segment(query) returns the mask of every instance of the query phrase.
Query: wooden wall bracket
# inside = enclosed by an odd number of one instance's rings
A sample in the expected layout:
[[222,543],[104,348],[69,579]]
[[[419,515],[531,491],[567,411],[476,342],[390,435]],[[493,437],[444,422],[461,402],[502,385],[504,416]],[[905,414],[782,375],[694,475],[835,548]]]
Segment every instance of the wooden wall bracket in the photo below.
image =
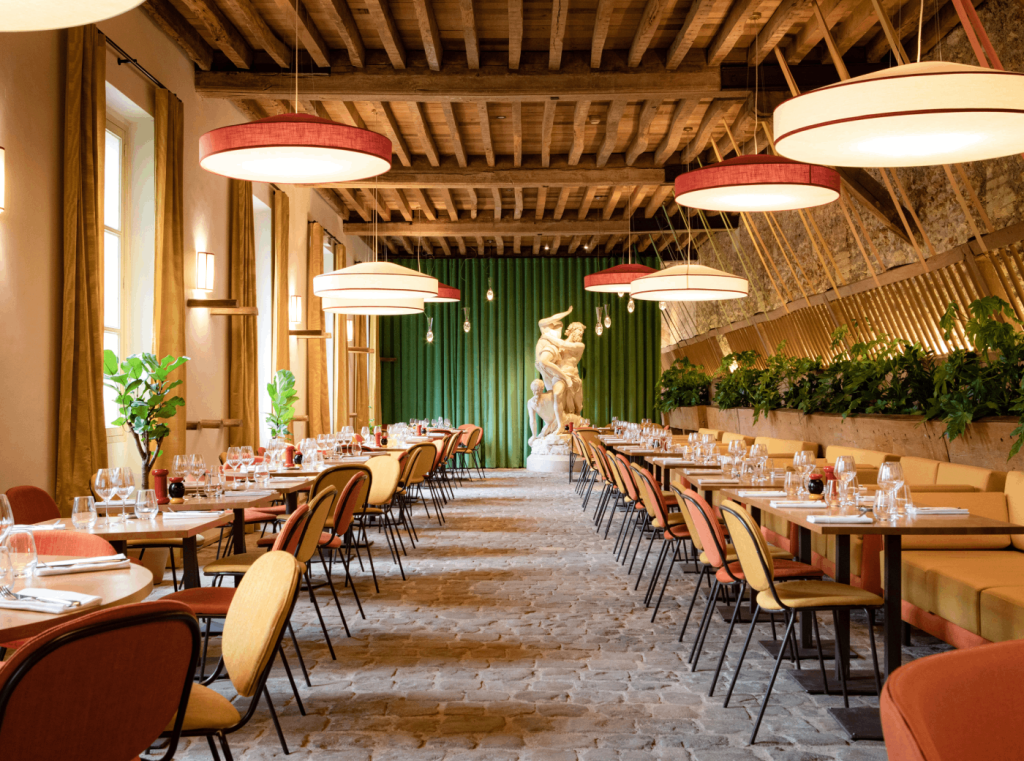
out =
[[328,340],[332,338],[332,334],[323,332],[318,330],[311,330],[293,329],[289,331],[289,336],[298,338],[298,339],[321,340]]
[[204,419],[197,421],[186,421],[186,430],[218,429],[227,428],[241,427],[242,423],[242,419]]
[[258,309],[254,306],[238,306],[237,299],[193,299],[187,299],[186,305],[190,308],[202,308],[209,309],[211,315],[254,316],[258,314]]

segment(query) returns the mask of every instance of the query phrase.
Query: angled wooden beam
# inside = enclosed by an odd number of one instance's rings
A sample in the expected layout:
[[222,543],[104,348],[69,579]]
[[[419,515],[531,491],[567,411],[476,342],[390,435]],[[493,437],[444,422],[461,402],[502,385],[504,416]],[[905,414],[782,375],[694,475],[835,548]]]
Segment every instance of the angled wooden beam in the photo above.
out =
[[460,255],[466,255],[467,250],[465,242],[465,239],[461,237],[456,237],[456,243],[458,247]]
[[426,156],[432,165],[436,167],[440,165],[439,156],[436,145],[424,113],[422,103],[415,102],[410,105],[410,111],[414,125],[423,144]]
[[570,254],[574,254],[582,241],[582,236],[577,234],[577,235],[572,236],[567,248],[567,252]]
[[[938,12],[925,22],[925,32],[923,36],[921,50],[923,56],[930,52],[935,46],[942,42],[953,29],[961,23],[955,4],[951,2],[942,6]],[[973,5],[978,6],[985,0],[971,0]]]
[[417,207],[428,220],[436,221],[437,217],[437,212],[428,195],[418,188],[410,188],[407,192],[412,198],[417,205]]
[[[899,211],[882,185],[867,170],[847,167],[836,167],[843,181],[843,186],[853,197],[857,198],[872,215],[886,228],[905,242],[909,243],[909,239],[903,226]],[[909,218],[911,212],[904,207],[902,211],[905,217]]]
[[337,190],[326,188],[318,188],[314,190],[344,221],[348,221],[350,214],[348,209],[345,205]]
[[814,14],[822,30],[822,35],[832,61],[841,79],[845,80],[850,78],[850,74],[846,67],[842,57],[843,52],[837,44],[825,19],[817,0],[811,0]]
[[338,190],[346,205],[350,209],[356,212],[366,222],[371,222],[371,215],[364,204],[356,197],[355,192],[349,189],[343,188]]
[[568,164],[573,165],[578,164],[584,148],[586,123],[590,107],[590,101],[578,101],[575,105],[573,123],[573,140],[568,157]]
[[537,199],[535,210],[535,217],[538,221],[543,219],[546,211],[547,187],[543,187],[538,188]]
[[673,41],[668,51],[666,63],[666,69],[673,70],[678,68],[696,40],[706,22],[711,11],[716,5],[715,0],[693,0],[683,24]]
[[610,189],[602,214],[603,219],[607,220],[611,219],[620,199],[624,189],[622,186],[614,185]]
[[595,16],[595,25],[592,37],[590,60],[591,69],[600,69],[604,48],[609,30],[612,13],[615,5],[614,0],[599,0]]
[[447,102],[442,104],[444,115],[451,139],[453,143],[455,155],[460,167],[467,167],[467,159],[462,140],[458,123],[455,116],[451,102]]
[[539,255],[541,246],[541,236],[534,236],[532,243],[532,255]]
[[320,117],[326,119],[331,119],[330,115],[323,103],[320,101],[315,101],[304,98],[300,98],[300,104],[303,110],[308,114]]
[[[819,23],[816,16],[812,15],[804,26],[796,35],[795,39],[785,50],[785,59],[791,64],[796,64],[800,62],[821,42],[823,34],[823,28]],[[821,5],[821,9],[827,24],[827,28],[831,28],[840,22],[862,0],[825,0]]]
[[584,251],[596,251],[599,245],[600,241],[600,235],[593,235],[584,245]]
[[747,56],[748,66],[755,66],[761,63],[772,51],[797,21],[801,20],[802,15],[806,15],[805,8],[805,0],[783,0],[763,27],[756,36],[755,42],[748,47]]
[[256,121],[267,116],[258,102],[254,100],[240,99],[230,101],[251,121]]
[[403,165],[407,167],[411,166],[411,155],[407,145],[400,131],[398,123],[390,104],[386,102],[377,101],[372,104],[375,110],[384,117],[384,125],[385,131],[393,144],[393,152],[399,159]]
[[[168,37],[180,47],[199,69],[207,72],[211,69],[214,56],[213,48],[205,41],[199,33],[172,4],[169,0],[148,0],[139,7]],[[244,99],[243,95],[237,99]]]
[[466,189],[469,195],[470,216],[473,220],[477,219],[479,208],[479,200],[477,192],[475,188],[470,187]]
[[551,244],[549,252],[552,255],[556,254],[560,247],[561,246],[562,236],[558,235],[555,235]]
[[377,33],[392,65],[396,69],[402,70],[406,68],[406,51],[399,32],[393,15],[387,0],[366,0],[367,7]]
[[523,0],[509,0],[508,7],[509,47],[509,70],[518,70],[522,51],[523,30],[524,22]]
[[441,186],[439,190],[445,205],[445,209],[447,212],[451,221],[454,222],[458,221],[458,211],[455,205],[449,189],[447,186]]
[[618,137],[619,127],[627,101],[623,99],[612,100],[607,110],[604,139],[596,157],[596,167],[602,167],[607,163],[615,147]]
[[[363,196],[368,202],[371,209],[376,211],[377,215],[385,221],[390,222],[391,216],[391,211],[382,195],[380,190],[373,188],[363,190]],[[397,232],[391,233],[382,232],[379,234],[384,235],[391,234],[393,235],[402,234]]]
[[489,118],[488,105],[486,101],[481,101],[477,104],[480,123],[481,136],[488,165],[493,167],[495,164],[495,154],[493,146],[490,123]]
[[596,186],[588,186],[585,191],[584,196],[577,210],[577,218],[581,220],[585,219],[588,214],[596,193]]
[[514,219],[521,219],[524,209],[524,196],[522,187],[516,187],[514,190]]
[[513,238],[513,252],[517,255],[521,254],[521,247],[522,239],[521,235],[514,235]]
[[743,34],[746,25],[750,20],[752,14],[760,4],[762,0],[738,0],[731,8],[728,15],[713,39],[708,49],[707,60],[709,65],[719,65],[732,50],[739,39]]
[[628,53],[627,62],[630,67],[637,67],[641,62],[643,57],[666,15],[670,13],[675,5],[675,0],[648,0],[643,11]]
[[462,19],[468,69],[480,69],[480,58],[479,43],[475,21],[475,13],[473,0],[458,0]]
[[661,105],[661,100],[647,100],[642,103],[637,119],[637,131],[625,154],[626,164],[631,166],[641,154],[647,150],[651,127]]
[[716,100],[709,105],[693,138],[687,145],[681,163],[686,164],[694,160],[705,147],[711,138],[713,130],[719,125],[722,118],[732,103]]
[[558,70],[561,65],[562,51],[568,16],[570,0],[552,0],[551,24],[549,44],[549,62],[548,66],[550,70]]
[[[631,101],[648,99],[713,98],[745,99],[752,91],[752,87],[723,90],[721,67],[688,63],[671,72],[647,62],[636,68],[610,66],[591,71],[566,50],[560,71],[553,72],[544,67],[531,66],[512,72],[505,66],[487,65],[475,71],[458,62],[446,64],[441,72],[433,72],[424,64],[410,65],[405,71],[361,69],[337,64],[328,75],[299,74],[299,87],[304,96],[316,100],[365,102],[369,101],[470,102],[541,102],[555,93],[563,100],[607,101],[613,98]],[[242,71],[214,72],[200,71],[195,74],[195,90],[203,98],[294,97],[295,77],[286,73]]]
[[[877,17],[871,0],[863,0],[852,10],[847,19],[840,24],[833,35],[835,43],[840,55],[844,54],[865,36],[877,22]],[[819,19],[819,27],[823,27]]]
[[522,102],[517,102],[512,104],[513,124],[513,159],[514,165],[518,167],[522,165],[523,130],[522,123]]
[[250,0],[222,0],[221,5],[234,11],[234,15],[250,38],[255,39],[260,47],[266,51],[278,66],[285,68],[290,68],[293,62],[291,48],[280,40]]
[[[674,191],[673,186],[661,186],[656,189],[652,195],[644,211],[645,218],[649,219],[655,216]],[[673,199],[672,203],[675,205]]]
[[346,0],[318,0],[321,12],[326,15],[335,32],[342,38],[348,53],[351,64],[356,67],[361,67],[365,66],[366,53],[363,41],[353,15]]
[[440,37],[437,23],[431,0],[413,0],[413,5],[416,15],[427,61],[429,68],[434,71],[440,71],[443,54],[443,46]]
[[562,187],[559,193],[554,212],[554,219],[559,221],[562,217],[571,191],[570,187]]
[[347,124],[362,129],[366,129],[365,121],[359,113],[354,103],[349,101],[339,101],[342,112],[342,120]]
[[391,192],[391,197],[394,201],[399,212],[407,222],[413,221],[413,213],[408,201],[404,193],[401,189],[393,189]]
[[446,238],[442,236],[435,238],[444,252],[445,256],[451,256],[452,252]]
[[[742,107],[729,128],[717,144],[718,154],[724,159],[735,150],[734,139],[738,142],[741,155],[744,149],[742,136],[746,135],[748,128],[752,129],[756,118],[752,97]],[[727,124],[723,113],[722,124]]]
[[502,210],[503,212],[502,203],[501,190],[498,188],[492,188],[492,194],[494,206],[494,217],[496,221],[500,221],[502,216]]
[[497,253],[500,256],[504,254],[504,241],[503,237],[499,235],[495,237],[495,245]]
[[654,155],[654,163],[659,166],[664,165],[677,150],[687,122],[691,117],[699,104],[699,100],[686,99],[677,101],[667,132]]
[[[317,65],[326,69],[331,65],[330,51],[322,36],[301,0],[276,0],[277,8],[285,14],[287,28],[297,27],[299,40]],[[322,100],[324,98],[313,98]]]
[[541,160],[544,167],[548,167],[550,164],[551,140],[553,131],[557,100],[548,100],[544,102],[544,108],[542,120],[542,130],[541,134],[542,144]]
[[[891,24],[894,28],[897,40],[902,40],[917,29],[922,0],[911,0],[905,5],[898,9],[896,14],[891,17]],[[884,30],[882,30],[868,43],[866,57],[869,62],[876,62],[882,60],[891,50],[890,43]],[[928,30],[929,19],[925,19],[924,30]],[[926,12],[929,7],[926,3]]]
[[634,189],[629,198],[627,205],[624,210],[623,215],[626,219],[631,218],[646,196],[651,189],[649,186],[639,186]]

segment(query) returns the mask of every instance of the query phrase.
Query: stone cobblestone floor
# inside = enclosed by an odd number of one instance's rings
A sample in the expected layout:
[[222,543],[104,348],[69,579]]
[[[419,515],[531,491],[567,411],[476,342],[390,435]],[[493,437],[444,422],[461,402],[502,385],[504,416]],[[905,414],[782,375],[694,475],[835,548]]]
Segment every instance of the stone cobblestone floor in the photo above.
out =
[[[631,576],[611,556],[612,541],[599,538],[565,477],[521,471],[488,471],[488,479],[457,490],[443,529],[416,513],[421,542],[404,559],[408,579],[403,582],[378,540],[376,556],[381,592],[375,595],[369,574],[357,575],[367,619],[359,619],[349,591],[340,596],[354,636],[346,639],[327,589],[317,595],[331,631],[338,661],[331,660],[308,598],[300,598],[293,618],[314,686],[299,685],[309,715],[301,717],[281,668],[276,666],[269,682],[294,759],[314,757],[342,761],[529,761],[602,761],[644,759],[815,761],[822,758],[861,761],[886,758],[882,743],[850,743],[826,711],[842,699],[805,695],[785,673],[792,666],[784,665],[755,747],[745,745],[772,662],[760,648],[751,647],[730,708],[705,695],[727,625],[714,622],[699,671],[691,673],[686,662],[693,626],[682,645],[676,641],[695,577],[674,574],[666,604],[654,625]],[[229,737],[235,758],[251,760],[284,756],[266,710],[262,706],[247,727]],[[178,758],[210,758],[206,742],[184,741]],[[916,632],[910,658],[940,649],[942,645]],[[866,623],[854,618],[854,647],[868,654]],[[722,678],[730,677],[743,640],[734,636]],[[235,695],[226,681],[217,686],[228,697]],[[852,698],[853,705],[873,703],[875,698]],[[830,624],[822,617],[822,637],[830,636]]]

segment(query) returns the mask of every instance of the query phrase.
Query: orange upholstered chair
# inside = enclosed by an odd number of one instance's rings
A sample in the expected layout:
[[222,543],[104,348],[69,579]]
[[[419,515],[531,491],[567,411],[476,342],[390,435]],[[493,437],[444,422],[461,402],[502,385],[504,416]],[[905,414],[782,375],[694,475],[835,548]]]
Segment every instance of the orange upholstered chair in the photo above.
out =
[[35,761],[65,761],[69,759],[134,759],[163,734],[170,740],[162,758],[171,759],[176,752],[199,650],[199,626],[187,607],[179,603],[160,601],[120,606],[85,615],[52,627],[26,642],[0,669],[0,745],[4,759],[31,759]]
[[43,489],[29,485],[12,487],[5,492],[10,503],[16,524],[29,525],[59,518],[60,514],[58,507],[50,495]]
[[903,666],[890,675],[883,688],[880,701],[881,719],[889,761],[962,761],[966,759],[1008,759],[1022,757],[1020,719],[1024,712],[1024,641],[1014,640],[925,657]]

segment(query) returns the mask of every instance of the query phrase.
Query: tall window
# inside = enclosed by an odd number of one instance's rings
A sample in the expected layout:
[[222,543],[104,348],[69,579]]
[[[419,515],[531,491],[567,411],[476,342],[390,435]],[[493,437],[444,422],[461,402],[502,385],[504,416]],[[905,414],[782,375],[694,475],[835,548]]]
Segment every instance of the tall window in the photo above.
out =
[[[125,262],[127,233],[126,226],[127,152],[127,134],[124,129],[109,120],[106,131],[104,193],[104,244],[103,323],[104,327],[103,346],[122,358],[126,341],[124,333],[124,312]],[[106,426],[119,415],[112,390],[104,389]]]

